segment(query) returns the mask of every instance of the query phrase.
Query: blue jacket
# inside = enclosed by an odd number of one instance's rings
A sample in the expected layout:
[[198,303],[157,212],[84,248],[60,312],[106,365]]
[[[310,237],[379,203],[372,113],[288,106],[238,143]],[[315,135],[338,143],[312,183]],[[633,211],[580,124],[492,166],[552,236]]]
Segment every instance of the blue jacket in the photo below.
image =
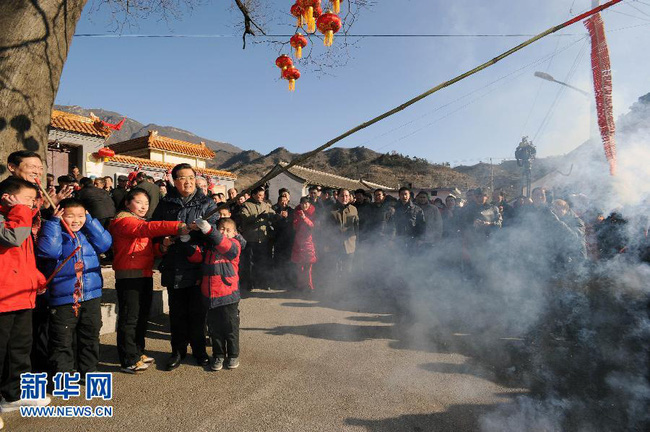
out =
[[101,297],[103,284],[100,264],[98,255],[107,251],[113,242],[109,233],[102,226],[99,221],[86,214],[87,219],[81,230],[76,233],[76,239],[72,238],[67,232],[62,232],[62,226],[59,218],[53,218],[44,222],[37,246],[37,256],[46,260],[45,276],[49,277],[60,264],[81,244],[81,249],[65,265],[50,283],[46,295],[49,306],[56,306],[74,303],[73,295],[77,278],[74,269],[75,263],[81,259],[83,263],[82,288],[81,302]]

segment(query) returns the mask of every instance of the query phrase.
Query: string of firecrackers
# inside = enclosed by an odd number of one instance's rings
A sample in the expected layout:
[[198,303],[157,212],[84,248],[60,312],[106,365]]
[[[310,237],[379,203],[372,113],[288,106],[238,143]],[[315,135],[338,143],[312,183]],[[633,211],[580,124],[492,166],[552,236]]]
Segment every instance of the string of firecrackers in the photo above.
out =
[[605,34],[604,23],[600,14],[596,14],[583,22],[588,31],[591,39],[591,56],[594,88],[597,112],[597,118],[606,157],[609,163],[610,173],[613,177],[616,173],[616,157],[615,124],[613,112],[612,91],[612,76],[609,52]]
[[[342,20],[338,15],[340,12],[340,0],[330,0],[330,5],[331,9],[324,13],[321,4],[321,0],[296,0],[296,3],[291,6],[290,11],[292,15],[296,18],[297,31],[290,39],[289,43],[293,49],[293,55],[296,61],[302,58],[302,51],[308,44],[308,38],[299,31],[303,29],[309,34],[315,33],[317,28],[324,36],[324,46],[329,47],[333,44],[334,36],[342,27]],[[289,90],[294,92],[296,80],[300,79],[301,73],[295,66],[293,61],[290,56],[283,54],[276,59],[276,66],[281,69],[281,78],[289,81]]]

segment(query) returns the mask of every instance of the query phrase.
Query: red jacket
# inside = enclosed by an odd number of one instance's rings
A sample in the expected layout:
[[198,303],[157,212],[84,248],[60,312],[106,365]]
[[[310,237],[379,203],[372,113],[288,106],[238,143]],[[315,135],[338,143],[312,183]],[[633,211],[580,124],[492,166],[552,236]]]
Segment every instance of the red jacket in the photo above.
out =
[[8,208],[0,205],[0,313],[34,308],[36,293],[39,287],[44,285],[46,279],[36,268],[33,239],[31,235],[32,225],[32,220],[35,215],[35,211],[24,205],[18,205]]
[[202,267],[202,274],[201,291],[207,307],[211,309],[230,304],[236,303],[240,300],[239,281],[239,264],[241,251],[247,242],[239,235],[231,239],[221,234],[218,230],[213,228],[206,236],[210,244],[209,248],[206,252]]
[[181,222],[175,221],[155,221],[149,222],[127,211],[121,211],[110,223],[109,230],[113,238],[113,246],[114,252],[113,267],[117,279],[130,278],[150,277],[153,275],[154,255],[155,255],[153,238],[177,234]]
[[[294,213],[293,225],[295,230],[295,235],[291,258],[292,262],[304,264],[317,262],[316,252],[312,235],[314,227],[314,218],[315,208],[312,204],[305,213],[299,205]],[[303,214],[306,216],[303,220]]]

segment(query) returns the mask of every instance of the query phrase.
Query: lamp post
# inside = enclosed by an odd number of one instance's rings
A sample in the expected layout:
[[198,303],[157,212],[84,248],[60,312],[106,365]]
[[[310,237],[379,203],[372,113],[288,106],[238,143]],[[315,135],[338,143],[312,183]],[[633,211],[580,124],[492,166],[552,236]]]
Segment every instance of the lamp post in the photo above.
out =
[[520,190],[521,193],[527,197],[530,197],[531,193],[531,184],[532,162],[536,157],[536,149],[532,142],[528,141],[528,137],[523,137],[516,150],[515,155],[518,166],[522,167],[522,184]]
[[[533,75],[544,80],[558,84],[569,88],[581,94],[587,98],[590,102],[590,117],[589,140],[591,140],[596,134],[597,129],[596,114],[595,101],[591,93],[576,87],[564,82],[557,80],[551,75],[544,72],[536,71]],[[595,3],[599,3],[596,0]]]

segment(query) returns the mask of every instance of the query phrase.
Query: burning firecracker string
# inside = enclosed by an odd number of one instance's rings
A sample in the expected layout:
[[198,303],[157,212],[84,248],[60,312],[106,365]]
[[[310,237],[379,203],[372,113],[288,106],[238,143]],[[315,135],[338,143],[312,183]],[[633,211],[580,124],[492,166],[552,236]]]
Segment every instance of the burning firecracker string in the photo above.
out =
[[615,130],[615,124],[613,112],[612,93],[612,78],[609,54],[604,28],[604,24],[599,14],[597,14],[585,21],[585,26],[590,34],[592,50],[591,54],[594,88],[597,112],[597,118],[606,157],[609,163],[611,176],[615,175],[616,171],[616,146],[614,134]]
[[278,165],[248,189],[251,190],[263,185],[273,178],[285,171],[315,155],[347,137],[399,112],[421,100],[442,89],[450,86],[495,64],[499,61],[509,56],[531,44],[549,35],[580,21],[600,12],[622,1],[623,0],[612,0],[606,3],[547,30],[533,37],[496,57],[448,81],[442,83],[394,108],[336,137],[317,148],[294,159],[284,166]]

